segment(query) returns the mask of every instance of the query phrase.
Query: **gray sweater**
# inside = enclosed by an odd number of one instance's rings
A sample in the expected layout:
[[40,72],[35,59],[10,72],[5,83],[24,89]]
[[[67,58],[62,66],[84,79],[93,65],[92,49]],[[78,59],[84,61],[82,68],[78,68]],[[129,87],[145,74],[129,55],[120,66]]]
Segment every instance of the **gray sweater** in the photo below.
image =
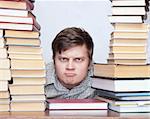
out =
[[80,83],[81,84],[75,87],[70,90],[64,87],[59,81],[56,76],[55,71],[54,64],[51,62],[52,63],[48,63],[46,67],[46,71],[47,75],[46,73],[47,78],[46,76],[47,79],[45,87],[45,93],[47,98],[63,98],[68,99],[73,98],[77,99],[92,98],[95,96],[95,89],[91,88],[92,80],[92,78],[90,77],[92,74],[92,68],[88,73],[88,75],[85,80]]

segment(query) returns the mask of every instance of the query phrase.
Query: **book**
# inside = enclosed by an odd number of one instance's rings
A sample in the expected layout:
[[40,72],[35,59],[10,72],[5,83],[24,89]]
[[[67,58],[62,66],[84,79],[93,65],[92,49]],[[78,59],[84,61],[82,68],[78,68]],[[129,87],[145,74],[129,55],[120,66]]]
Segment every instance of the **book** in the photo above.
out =
[[10,69],[0,69],[0,80],[8,80],[6,81],[11,80],[11,73]]
[[139,113],[146,112],[150,112],[150,105],[134,106],[119,106],[113,105],[109,105],[109,109],[119,112],[141,112]]
[[150,91],[150,79],[136,79],[138,78],[132,79],[115,79],[107,78],[93,77],[92,82],[92,87],[99,89],[108,90],[108,91],[121,92],[130,92],[145,91]]
[[112,15],[142,15],[140,16],[144,15],[143,16],[146,14],[145,7],[113,7],[111,8],[112,10]]
[[18,54],[13,53],[9,53],[8,58],[13,59],[38,59],[42,60],[43,59],[42,54],[26,54],[16,53]]
[[47,99],[47,108],[50,110],[107,110],[107,108],[108,104],[106,102],[94,99]]
[[10,91],[0,91],[0,99],[3,98],[9,98],[10,97],[9,92]]
[[42,54],[42,48],[40,47],[35,47],[21,46],[8,46],[8,53],[12,53],[21,54]]
[[113,78],[132,78],[130,79],[135,78],[149,78],[150,76],[150,66],[149,64],[145,65],[129,65],[113,64],[107,64],[99,63],[95,63],[94,66],[94,72],[93,70],[94,76],[100,77]]
[[17,17],[15,16],[20,17],[31,17],[29,16],[33,17],[34,16],[31,11],[24,10],[12,9],[6,9],[0,8],[0,16],[13,16]]
[[146,4],[145,0],[138,0],[138,2],[135,0],[113,0],[112,2],[112,6],[132,6],[130,7],[135,6],[135,7],[138,6],[146,6]]
[[131,44],[129,45],[133,44],[131,45],[137,44],[146,45],[147,43],[147,39],[144,39],[140,38],[142,39],[138,39],[134,38],[136,39],[132,38],[114,38],[110,40],[110,45],[115,44]]
[[143,45],[144,46],[138,46],[134,45],[130,46],[127,45],[125,46],[126,45],[122,46],[121,45],[119,46],[115,45],[117,46],[110,46],[110,53],[145,53],[147,51],[147,47]]
[[38,95],[13,95],[11,96],[12,100],[10,101],[17,102],[34,102],[32,101],[37,102],[46,100],[46,98],[44,94],[40,94]]
[[129,39],[127,38],[134,39],[147,39],[148,37],[148,32],[112,32],[111,34],[111,38],[120,38]]
[[27,10],[33,10],[34,8],[34,4],[28,0],[14,0],[16,1],[12,0],[1,0],[0,3],[0,8],[13,9]]
[[106,117],[108,116],[108,111],[106,110],[49,110],[48,112],[49,116],[98,116],[103,117],[101,116]]
[[107,59],[108,64],[120,64],[133,65],[146,65],[147,63],[147,59]]
[[39,38],[40,34],[40,32],[36,31],[26,31],[12,30],[6,30],[4,31],[4,35],[7,39],[8,37],[11,38]]
[[6,48],[0,48],[0,58],[7,58],[7,52]]
[[124,32],[148,32],[148,24],[144,23],[115,23],[117,24],[112,24],[115,32],[118,32],[116,31],[121,32],[121,31]]
[[8,91],[8,81],[6,80],[0,80],[0,92],[3,91]]
[[3,36],[3,31],[4,30],[0,29],[0,38],[4,37]]
[[24,59],[26,60],[20,59],[11,59],[11,69],[14,70],[40,70],[45,69],[45,62],[42,60],[32,60],[28,59],[30,60]]
[[0,59],[0,69],[9,69],[10,67],[10,60],[8,59],[2,58],[4,59]]
[[150,100],[150,95],[149,91],[144,91],[146,92],[141,91],[137,92],[115,92],[106,90],[98,89],[96,92],[97,96],[102,97],[103,97],[114,100],[117,101],[115,100],[120,101],[136,101],[140,100],[141,101]]
[[31,39],[29,39],[25,38],[27,39],[23,38],[5,38],[6,42],[6,45],[15,45],[28,46],[35,46],[40,47],[41,41],[40,43],[40,39],[35,39],[37,38]]
[[32,95],[39,94],[44,94],[44,85],[18,85],[10,84],[9,87],[11,96],[12,95],[29,95],[34,94]]
[[119,16],[109,15],[108,18],[110,22],[110,23],[114,24],[115,23],[143,23],[143,17],[141,16]]
[[3,23],[10,23],[10,24],[14,23],[15,24],[16,22],[17,26],[19,24],[30,24],[34,25],[37,29],[40,29],[40,26],[34,17],[28,16],[30,17],[23,17],[9,16],[0,16],[0,21],[1,25]]
[[11,102],[10,106],[10,108],[11,106],[10,111],[45,111],[45,102],[41,102],[43,101],[39,102]]
[[10,100],[10,98],[0,98],[0,104],[9,104]]
[[0,38],[0,48],[4,48],[5,44],[5,42],[4,38]]
[[35,31],[33,30],[37,31],[40,30],[40,27],[38,27],[32,24],[28,24],[14,23],[8,23],[0,22],[0,29],[4,29],[15,30],[26,30]]
[[147,59],[147,54],[145,53],[109,53],[109,59]]
[[44,77],[26,77],[28,78],[24,77],[13,77],[13,84],[18,85],[24,85],[22,84],[27,85],[44,85],[46,82],[46,78]]
[[33,78],[40,77],[45,77],[46,75],[46,70],[11,70],[11,76],[14,77],[23,77],[21,78],[25,77],[23,78],[27,77],[25,78],[31,77],[35,77]]
[[10,109],[10,108],[9,104],[0,104],[0,112],[3,112],[11,110]]

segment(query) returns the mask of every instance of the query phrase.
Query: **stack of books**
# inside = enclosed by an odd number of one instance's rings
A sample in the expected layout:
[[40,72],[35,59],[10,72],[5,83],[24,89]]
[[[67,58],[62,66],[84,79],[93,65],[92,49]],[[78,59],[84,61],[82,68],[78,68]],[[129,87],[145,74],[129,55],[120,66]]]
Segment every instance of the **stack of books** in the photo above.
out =
[[9,106],[10,102],[10,95],[8,89],[8,81],[12,80],[11,79],[10,65],[10,61],[9,61],[6,47],[5,40],[3,36],[3,30],[0,30],[0,111],[8,111],[10,110]]
[[107,64],[103,64],[97,63],[94,64],[94,74],[92,86],[98,89],[97,91],[98,97],[96,98],[109,102],[109,109],[119,112],[150,112],[150,94],[149,96],[150,88],[150,66],[147,61],[147,57],[148,53],[147,51],[148,43],[147,45],[148,34],[149,28],[148,30],[149,25],[143,22],[146,20],[147,13],[149,10],[149,4],[148,0],[111,0],[112,4],[112,15],[109,16],[110,22],[114,28],[111,34],[110,45],[109,47],[110,49],[107,61]]
[[11,97],[10,107],[10,111],[44,111],[45,109],[45,97],[44,93],[45,75],[45,65],[44,61],[42,57],[42,49],[40,46],[40,26],[36,20],[36,16],[32,13],[32,11],[34,7],[33,1],[25,0],[14,0],[16,1],[8,0],[6,1],[0,0],[0,29],[4,29],[4,37],[6,44],[7,48],[8,56],[10,60],[11,80],[9,86],[10,93]]

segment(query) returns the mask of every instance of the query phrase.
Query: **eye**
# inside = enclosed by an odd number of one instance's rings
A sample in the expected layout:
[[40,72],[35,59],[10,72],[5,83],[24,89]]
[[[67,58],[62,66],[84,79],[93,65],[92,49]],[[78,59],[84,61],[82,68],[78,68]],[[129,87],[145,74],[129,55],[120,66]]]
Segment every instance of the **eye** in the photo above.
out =
[[64,57],[58,59],[62,62],[67,62],[69,60],[66,58],[62,58]]
[[83,60],[83,58],[75,58],[75,61],[78,62],[82,62]]

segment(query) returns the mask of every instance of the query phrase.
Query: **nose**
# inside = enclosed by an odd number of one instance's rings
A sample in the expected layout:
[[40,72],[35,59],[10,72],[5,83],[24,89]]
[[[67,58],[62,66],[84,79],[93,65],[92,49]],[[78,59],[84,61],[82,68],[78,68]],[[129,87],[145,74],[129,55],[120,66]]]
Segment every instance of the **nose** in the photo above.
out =
[[66,67],[67,70],[74,70],[74,64],[72,59],[69,59],[69,60]]

